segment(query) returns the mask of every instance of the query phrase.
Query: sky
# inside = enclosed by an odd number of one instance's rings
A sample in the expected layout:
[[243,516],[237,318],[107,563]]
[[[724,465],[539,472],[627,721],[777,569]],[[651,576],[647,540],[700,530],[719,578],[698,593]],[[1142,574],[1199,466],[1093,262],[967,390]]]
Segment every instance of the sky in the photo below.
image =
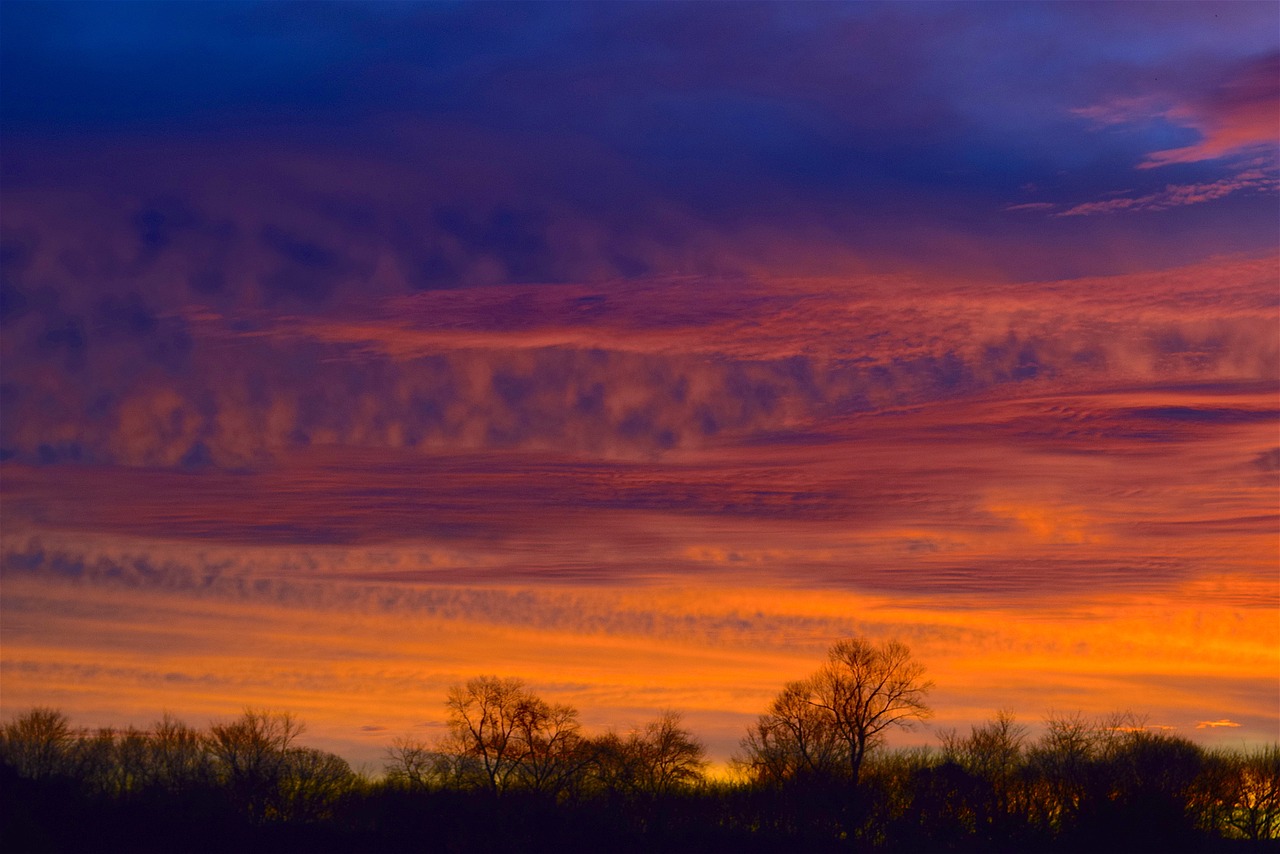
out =
[[935,718],[894,744],[926,744],[1009,709],[1034,728],[1049,713],[1130,711],[1208,746],[1280,740],[1280,7],[1273,3],[93,3],[9,1],[0,18],[0,716],[51,704],[85,726],[148,724],[167,710],[199,726],[254,706],[294,710],[308,725],[307,740],[375,771],[391,738],[442,734],[447,687],[481,673],[521,677],[542,697],[576,706],[588,731],[627,730],[675,708],[721,763],[784,683],[809,675],[838,637],[900,638],[929,670]]

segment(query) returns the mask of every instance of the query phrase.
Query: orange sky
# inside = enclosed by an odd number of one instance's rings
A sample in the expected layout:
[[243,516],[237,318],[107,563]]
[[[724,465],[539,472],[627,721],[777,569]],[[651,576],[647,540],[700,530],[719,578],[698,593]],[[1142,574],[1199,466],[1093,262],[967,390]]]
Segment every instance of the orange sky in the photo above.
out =
[[897,743],[925,743],[1008,708],[1033,725],[1048,713],[1132,711],[1209,744],[1280,739],[1280,74],[1280,9],[1273,4],[741,4],[730,16],[714,4],[344,4],[303,20],[292,6],[189,2],[180,4],[0,4],[0,495],[0,717],[47,703],[85,726],[147,724],[167,709],[199,726],[253,704],[298,712],[315,741],[375,770],[391,737],[439,732],[448,685],[484,673],[523,677],[535,691],[578,707],[589,729],[626,728],[676,708],[721,763],[782,684],[812,672],[833,640],[855,633],[907,641],[935,680],[935,720]]
[[[655,403],[652,416],[681,429],[700,407],[725,406],[723,367],[699,353],[826,350],[809,368],[815,396],[754,412],[763,441],[697,434],[659,452],[624,440],[603,448],[587,433],[554,449],[536,436],[505,450],[437,445],[363,447],[355,440],[284,451],[256,469],[4,465],[4,711],[52,702],[87,724],[145,723],[166,708],[201,722],[249,704],[288,707],[307,719],[314,740],[374,766],[391,736],[439,728],[447,686],[481,672],[520,676],[546,695],[577,705],[591,728],[630,727],[668,708],[681,709],[722,761],[781,684],[813,670],[831,640],[852,633],[907,640],[936,681],[934,727],[964,726],[1006,707],[1033,722],[1052,711],[1134,711],[1208,741],[1268,740],[1276,734],[1280,633],[1277,610],[1275,325],[1258,321],[1274,258],[1069,284],[1045,284],[930,297],[931,310],[912,322],[910,296],[872,302],[857,282],[814,308],[802,285],[760,286],[760,314],[729,313],[735,329],[702,334],[663,322],[665,284],[629,294],[632,328],[589,332],[653,359],[688,388],[682,399],[663,398],[652,375],[623,377],[618,395]],[[398,312],[403,323],[374,326],[390,360],[413,364],[424,348],[454,352],[485,367],[457,405],[491,392],[497,375],[556,345],[491,332],[462,346],[412,331],[413,314]],[[318,335],[342,352],[357,326],[296,327],[288,320],[279,336]],[[1035,349],[1036,373],[1014,380],[1006,346],[1010,337]],[[957,388],[939,392],[939,352],[959,360]],[[867,353],[861,373],[841,375],[842,349]],[[116,441],[127,461],[138,439],[164,440],[139,430]],[[853,412],[823,402],[856,394],[865,402]],[[522,293],[491,292],[487,300],[524,300]],[[533,297],[556,304],[560,293],[547,287]],[[1177,337],[1182,350],[1166,355],[1160,342]],[[251,453],[234,435],[226,454]],[[932,741],[927,729],[902,742]]]

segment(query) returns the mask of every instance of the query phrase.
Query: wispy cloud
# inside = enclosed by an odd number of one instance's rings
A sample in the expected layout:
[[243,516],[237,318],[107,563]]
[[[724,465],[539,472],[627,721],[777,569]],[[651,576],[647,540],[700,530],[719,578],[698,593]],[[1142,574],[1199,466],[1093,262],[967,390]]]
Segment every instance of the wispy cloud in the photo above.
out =
[[[1158,211],[1215,201],[1240,192],[1273,193],[1280,189],[1280,173],[1275,170],[1250,169],[1214,182],[1178,185],[1167,185],[1161,190],[1141,196],[1123,196],[1078,204],[1054,214],[1061,217],[1106,214],[1124,211]],[[1026,209],[1024,205],[1007,210]]]
[[1003,210],[1010,211],[1050,211],[1056,209],[1058,205],[1051,202],[1031,202],[1027,203],[1011,204],[1006,206]]

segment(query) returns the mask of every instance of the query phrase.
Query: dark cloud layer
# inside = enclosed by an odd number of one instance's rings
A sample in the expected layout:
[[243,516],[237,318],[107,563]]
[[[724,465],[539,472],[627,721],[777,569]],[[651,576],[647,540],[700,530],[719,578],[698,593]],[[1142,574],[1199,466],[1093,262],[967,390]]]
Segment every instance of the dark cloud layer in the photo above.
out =
[[[1275,125],[1257,105],[1275,104],[1276,11],[1262,4],[1160,5],[1158,17],[1126,5],[1100,16],[1082,7],[1046,5],[1014,12],[998,6],[769,4],[716,7],[669,5],[155,4],[18,3],[4,10],[5,183],[47,185],[76,168],[48,154],[52,142],[107,155],[98,167],[138,186],[167,169],[237,147],[249,151],[222,180],[270,186],[305,160],[328,160],[300,189],[314,212],[398,239],[413,287],[564,280],[749,266],[762,230],[796,251],[773,265],[836,251],[889,266],[924,252],[949,255],[953,264],[1044,277],[1132,269],[1135,251],[1190,262],[1211,234],[1217,250],[1256,250],[1274,242]],[[281,257],[262,283],[274,301],[320,301],[360,265],[312,229],[274,222],[251,230]],[[138,234],[152,253],[199,225],[198,209],[178,193],[176,202],[137,211]],[[1159,202],[1168,187],[1223,187],[1247,168],[1264,177],[1248,194],[1178,194],[1177,210]],[[1080,218],[1049,215],[1128,199],[1129,221],[1101,230]],[[398,211],[376,185],[407,182],[420,196]],[[1229,230],[1205,205],[1240,209]],[[182,191],[201,178],[189,173],[177,187],[137,187],[143,193]],[[146,149],[143,169],[109,155]],[[219,274],[205,270],[197,279],[214,291]],[[985,252],[1003,234],[1011,251]]]

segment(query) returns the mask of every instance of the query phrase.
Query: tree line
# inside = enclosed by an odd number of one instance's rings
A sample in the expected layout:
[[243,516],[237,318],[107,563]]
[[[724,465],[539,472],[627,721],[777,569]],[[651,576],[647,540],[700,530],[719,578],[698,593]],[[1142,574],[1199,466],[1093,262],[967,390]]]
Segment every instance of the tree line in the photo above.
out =
[[200,731],[167,714],[147,728],[79,730],[58,710],[37,707],[0,726],[0,847],[21,851],[152,850],[416,850],[428,839],[444,850],[676,850],[985,851],[1280,850],[1280,743],[1249,750],[1210,750],[1123,713],[1095,721],[1080,715],[1051,715],[1037,738],[1008,711],[964,732],[941,731],[935,747],[888,750],[885,735],[931,717],[924,669],[904,644],[852,638],[833,644],[826,662],[807,678],[786,684],[743,737],[728,779],[709,779],[705,748],[673,710],[627,733],[587,734],[572,706],[547,702],[518,679],[482,675],[449,689],[446,733],[432,742],[405,736],[391,742],[380,777],[357,773],[339,756],[300,744],[305,726],[289,712],[254,709]]
[[706,749],[681,723],[681,715],[671,710],[624,737],[612,730],[592,739],[584,734],[573,706],[549,704],[526,687],[520,679],[482,676],[451,688],[447,697],[448,735],[434,744],[403,736],[392,741],[385,768],[387,784],[417,790],[446,789],[482,789],[495,796],[514,790],[557,798],[589,792],[615,792],[661,796],[705,781]]

